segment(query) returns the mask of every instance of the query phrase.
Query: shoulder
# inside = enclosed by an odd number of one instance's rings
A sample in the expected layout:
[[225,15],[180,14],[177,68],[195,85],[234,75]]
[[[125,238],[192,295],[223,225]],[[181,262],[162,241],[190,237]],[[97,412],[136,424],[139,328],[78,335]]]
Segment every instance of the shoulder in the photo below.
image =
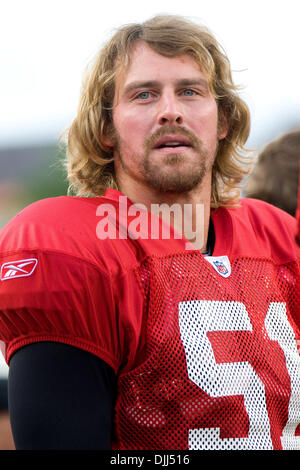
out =
[[7,361],[18,348],[36,341],[53,341],[65,343],[88,351],[98,356],[117,370],[121,361],[121,348],[118,336],[118,322],[114,323],[119,286],[118,282],[117,269],[122,270],[118,262],[117,255],[96,237],[96,213],[100,198],[78,198],[60,197],[36,202],[23,210],[0,231],[0,336],[7,346]]
[[60,196],[62,197],[44,199],[33,203],[20,212],[4,227],[0,231],[0,259],[16,253],[20,254],[26,251],[29,254],[37,251],[44,254],[55,254],[61,256],[67,256],[91,263],[97,268],[114,277],[119,276],[136,265],[138,259],[143,259],[145,251],[140,245],[138,240],[120,236],[118,231],[123,212],[127,210],[127,205],[120,210],[119,201],[106,197],[76,197]]
[[100,198],[80,198],[63,196],[61,197],[44,199],[31,204],[14,217],[9,223],[0,230],[0,252],[2,255],[7,253],[27,250],[32,251],[54,252],[77,257],[88,260],[99,246],[96,242],[96,211]]
[[99,200],[102,198],[91,198],[60,196],[61,197],[56,197],[39,200],[29,205],[16,215],[7,225],[8,227],[12,225],[16,226],[27,222],[51,225],[55,225],[59,222],[72,223],[83,214],[87,214],[95,205],[95,199]]
[[240,208],[229,210],[235,231],[239,231],[239,236],[244,239],[249,247],[254,247],[262,253],[270,253],[273,257],[280,261],[292,259],[299,256],[298,250],[295,242],[296,232],[296,219],[286,212],[270,204],[260,200],[244,198],[240,202]]
[[266,202],[257,199],[247,198],[243,198],[241,201],[241,212],[242,216],[246,216],[249,221],[253,224],[262,225],[260,226],[268,227],[272,230],[285,227],[289,231],[291,229],[295,230],[296,224],[296,220],[288,213]]

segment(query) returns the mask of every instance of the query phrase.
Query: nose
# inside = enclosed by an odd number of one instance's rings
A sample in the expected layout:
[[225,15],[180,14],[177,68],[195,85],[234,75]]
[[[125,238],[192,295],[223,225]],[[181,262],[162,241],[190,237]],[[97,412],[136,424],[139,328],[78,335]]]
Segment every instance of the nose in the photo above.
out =
[[173,124],[177,124],[181,125],[183,122],[183,114],[179,103],[175,95],[171,93],[161,96],[160,102],[160,106],[158,116],[158,121],[159,125]]

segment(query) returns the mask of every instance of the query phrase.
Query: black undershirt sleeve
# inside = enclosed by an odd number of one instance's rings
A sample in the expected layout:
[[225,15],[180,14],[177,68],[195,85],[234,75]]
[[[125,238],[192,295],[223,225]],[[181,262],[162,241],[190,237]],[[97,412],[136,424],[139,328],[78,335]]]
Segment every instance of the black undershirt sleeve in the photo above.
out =
[[101,450],[110,449],[113,429],[113,412],[116,394],[116,377],[112,368],[99,358],[88,352],[65,344],[52,342],[41,342],[31,344],[18,350],[12,357],[10,363],[8,385],[8,401],[12,429],[16,450],[45,450],[49,449],[70,450]]

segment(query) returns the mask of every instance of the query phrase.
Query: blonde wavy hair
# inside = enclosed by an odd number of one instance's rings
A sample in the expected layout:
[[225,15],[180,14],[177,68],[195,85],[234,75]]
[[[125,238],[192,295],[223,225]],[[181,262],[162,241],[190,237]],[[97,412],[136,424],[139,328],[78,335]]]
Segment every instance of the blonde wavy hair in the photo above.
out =
[[102,196],[107,188],[118,188],[114,170],[113,148],[105,146],[105,137],[113,135],[114,129],[112,114],[116,77],[119,71],[130,65],[130,55],[133,45],[142,40],[153,50],[166,57],[175,57],[185,54],[190,55],[208,77],[210,88],[218,104],[220,119],[225,117],[228,128],[227,137],[220,141],[213,168],[212,187],[212,206],[217,207],[238,201],[240,196],[240,186],[244,177],[249,171],[250,160],[244,145],[248,137],[250,128],[250,116],[248,107],[238,94],[239,88],[233,82],[230,64],[225,53],[217,41],[207,28],[182,17],[171,15],[160,15],[152,18],[141,24],[130,24],[119,28],[98,54],[90,65],[83,81],[77,115],[67,131],[67,141],[66,164],[69,183],[69,192],[82,196]]

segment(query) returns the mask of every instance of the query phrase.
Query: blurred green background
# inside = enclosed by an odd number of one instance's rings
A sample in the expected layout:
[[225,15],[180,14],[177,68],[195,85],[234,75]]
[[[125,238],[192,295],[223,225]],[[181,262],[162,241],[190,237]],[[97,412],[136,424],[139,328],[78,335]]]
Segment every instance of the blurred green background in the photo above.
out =
[[4,226],[10,219],[26,206],[37,200],[50,197],[55,197],[67,194],[68,186],[64,164],[65,151],[57,145],[51,143],[26,147],[13,147],[0,149],[0,227]]

